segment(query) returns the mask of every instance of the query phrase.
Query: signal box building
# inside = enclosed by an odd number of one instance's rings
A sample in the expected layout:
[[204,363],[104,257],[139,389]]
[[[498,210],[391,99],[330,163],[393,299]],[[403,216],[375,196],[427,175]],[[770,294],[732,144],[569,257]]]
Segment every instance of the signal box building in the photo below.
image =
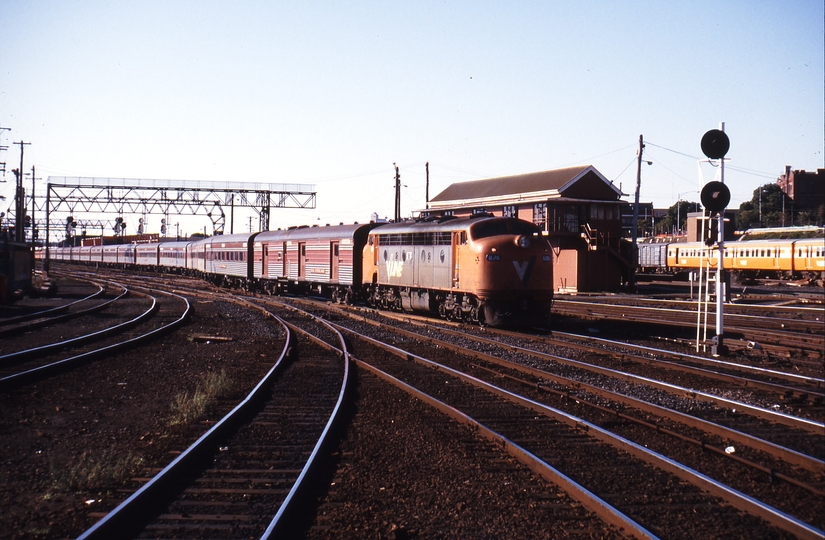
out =
[[579,292],[613,290],[619,288],[628,275],[629,263],[629,243],[622,241],[621,190],[590,165],[464,182],[452,184],[428,202],[428,209],[421,211],[422,217],[451,215],[462,217],[485,211],[497,216],[516,217],[532,222],[541,228],[553,247],[554,257],[554,289],[558,292]]

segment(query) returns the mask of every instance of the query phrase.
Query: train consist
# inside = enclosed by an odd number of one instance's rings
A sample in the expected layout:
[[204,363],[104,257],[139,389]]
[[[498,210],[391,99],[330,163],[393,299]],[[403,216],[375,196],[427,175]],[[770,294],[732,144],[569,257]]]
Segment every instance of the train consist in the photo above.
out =
[[436,313],[442,317],[494,326],[549,326],[553,287],[551,247],[539,228],[526,221],[483,214],[465,218],[448,217],[412,222],[356,224],[320,227],[299,227],[282,230],[208,237],[193,241],[52,248],[49,255],[52,260],[160,271],[179,272],[203,277],[213,283],[269,293],[319,294],[340,302],[364,301],[373,306],[402,311],[418,311]]
[[[724,246],[724,266],[746,278],[771,277],[790,279],[794,278],[821,279],[825,276],[825,239],[821,238],[803,239],[751,240],[726,242]],[[718,246],[709,246],[700,242],[679,242],[673,243],[639,242],[638,247],[640,271],[647,273],[679,273],[702,267],[716,269],[718,262]]]

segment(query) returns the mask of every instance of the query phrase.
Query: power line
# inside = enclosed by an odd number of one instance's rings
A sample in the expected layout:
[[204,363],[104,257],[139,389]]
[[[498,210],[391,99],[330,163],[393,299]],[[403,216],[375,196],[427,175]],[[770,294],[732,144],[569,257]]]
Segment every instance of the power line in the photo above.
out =
[[[772,179],[776,178],[776,175],[769,173],[728,165],[728,169],[747,174]],[[648,142],[644,143],[651,146],[652,146],[687,157],[697,160],[706,159],[694,156],[668,148]]]
[[681,155],[687,157],[697,160],[703,158],[701,158],[687,154],[655,144],[650,142],[646,142],[645,144],[652,146]]

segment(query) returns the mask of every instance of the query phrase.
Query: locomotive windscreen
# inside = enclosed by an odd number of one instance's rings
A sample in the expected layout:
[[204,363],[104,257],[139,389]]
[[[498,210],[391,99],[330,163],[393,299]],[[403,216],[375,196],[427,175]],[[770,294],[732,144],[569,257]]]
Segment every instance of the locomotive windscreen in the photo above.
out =
[[473,239],[478,239],[495,236],[504,235],[519,235],[532,236],[541,234],[538,227],[528,222],[517,220],[501,220],[497,219],[481,222],[473,225],[470,229],[470,234]]

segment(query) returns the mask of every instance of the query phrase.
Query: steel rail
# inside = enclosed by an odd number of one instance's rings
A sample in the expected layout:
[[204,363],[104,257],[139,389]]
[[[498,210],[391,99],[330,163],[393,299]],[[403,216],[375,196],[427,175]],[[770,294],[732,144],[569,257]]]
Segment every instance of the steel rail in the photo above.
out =
[[80,536],[77,540],[107,540],[124,537],[124,531],[129,530],[149,511],[155,507],[155,501],[162,499],[179,481],[181,476],[186,474],[201,461],[212,454],[217,442],[225,438],[227,433],[233,430],[245,417],[247,413],[264,396],[270,385],[284,368],[292,340],[292,335],[287,327],[283,327],[288,336],[277,361],[262,379],[243,400],[173,461],[139,489]]
[[192,309],[191,305],[187,299],[179,295],[158,291],[164,294],[176,297],[184,302],[185,310],[177,319],[167,324],[135,337],[116,343],[35,368],[14,374],[0,379],[0,390],[12,388],[29,381],[55,374],[92,360],[98,357],[116,353],[131,346],[142,344],[182,325],[190,317]]
[[[825,492],[810,484],[800,481],[757,463],[728,452],[723,448],[710,445],[704,441],[693,438],[636,417],[599,404],[579,396],[572,398],[569,391],[559,390],[541,382],[537,384],[523,379],[501,373],[483,366],[476,365],[475,367],[489,373],[495,377],[500,377],[568,399],[575,399],[577,404],[583,404],[597,411],[602,412],[692,444],[719,456],[734,461],[762,472],[769,475],[771,479],[779,479],[811,492],[818,496],[825,496]],[[799,463],[786,459],[786,461],[799,465],[813,472],[825,473],[825,462],[791,451],[801,458]],[[658,406],[651,404],[644,405],[650,405],[650,409],[644,406],[639,408],[655,414],[655,410]],[[751,446],[776,455],[770,448],[752,444]],[[669,410],[663,409],[661,416],[669,417]],[[687,420],[685,423],[701,429],[701,424],[694,425]],[[738,432],[732,432],[748,438],[752,436]],[[602,393],[594,392],[594,394],[605,397]],[[760,439],[755,439],[759,443],[766,443]],[[782,447],[777,447],[783,451],[789,450]],[[720,432],[715,434],[724,436]]]
[[336,403],[328,421],[299,476],[275,515],[261,537],[262,540],[267,540],[281,537],[302,510],[299,506],[299,502],[307,488],[307,480],[320,465],[321,461],[320,455],[323,448],[330,444],[332,431],[341,422],[343,405],[346,397],[350,392],[351,384],[350,356],[343,335],[324,320],[314,317],[317,322],[326,326],[338,336],[341,348],[337,349],[309,333],[277,317],[276,318],[283,324],[310,337],[320,344],[339,353],[344,363],[344,370],[343,383]]
[[[740,371],[751,372],[802,384],[808,384],[816,388],[825,388],[825,379],[813,377],[741,364],[655,348],[624,342],[558,331],[554,330],[553,336],[565,336],[576,339],[585,339],[616,346],[669,357],[675,360],[684,360],[711,366],[720,366]],[[484,332],[493,334],[575,348],[583,348],[588,346],[556,339],[545,336],[520,333],[496,328],[484,328]],[[413,315],[407,314],[401,315],[393,313],[381,312],[382,316],[420,326],[433,323],[431,319],[425,317],[419,318]],[[463,337],[471,337],[472,334],[457,332],[444,328],[438,328],[446,333],[454,333]],[[653,361],[671,365],[664,360],[641,357],[639,360],[649,363]],[[439,320],[437,324],[461,327],[461,323]],[[811,391],[806,388],[786,387],[798,393]],[[604,354],[616,355],[621,353],[606,351],[600,351]],[[776,390],[783,389],[782,385],[776,385],[776,388],[766,387],[764,388]],[[775,383],[762,383],[758,380],[753,383],[771,385]],[[680,364],[676,364],[680,368],[684,367]],[[683,366],[689,370],[691,366]]]
[[[155,314],[158,309],[157,299],[147,294],[136,293],[151,299],[151,306],[137,317],[108,328],[73,338],[0,356],[0,363],[11,363],[38,356],[45,356],[61,350],[65,350],[92,342],[107,337],[111,336],[129,329],[143,322],[147,319]],[[129,294],[128,289],[117,298],[122,298]]]
[[824,532],[773,507],[744,494],[673,460],[624,438],[618,436],[596,425],[568,413],[518,395],[498,387],[454,369],[376,340],[340,326],[334,325],[407,361],[413,361],[449,374],[463,381],[535,412],[564,423],[575,429],[591,434],[596,438],[666,471],[723,499],[736,508],[750,514],[762,518],[780,528],[804,539],[822,539]]
[[[587,308],[587,304],[567,301],[578,308],[572,308],[554,307],[554,313],[582,319],[601,320],[620,320],[624,322],[642,323],[658,325],[682,327],[686,324],[691,325],[695,323],[687,318],[690,312],[671,309],[601,304],[597,304],[598,308]],[[735,322],[726,324],[727,332],[732,335],[737,334],[744,336],[754,337],[755,332],[760,334],[762,340],[775,345],[798,348],[802,352],[813,351],[820,354],[825,344],[825,338],[815,333],[786,330],[780,331],[766,331],[755,325],[745,326],[743,319],[737,327]],[[624,313],[633,311],[640,312],[644,310],[668,312],[674,316],[667,320],[642,313]],[[795,320],[786,322],[790,326],[791,322],[798,327],[805,324],[808,328],[813,321],[804,321]],[[576,310],[585,308],[586,314]],[[769,335],[773,339],[767,339]],[[617,315],[620,310],[621,316]],[[791,345],[786,344],[790,341]]]
[[364,369],[380,379],[389,383],[436,409],[462,424],[468,426],[489,441],[500,444],[508,454],[547,481],[557,485],[571,497],[608,524],[618,528],[625,537],[649,539],[659,538],[617,509],[537,456],[505,437],[451,406],[415,388],[370,364],[351,355],[350,358],[357,367]]
[[63,305],[36,312],[7,319],[0,319],[0,326],[7,326],[32,320],[44,317],[52,317],[63,313],[75,305],[95,298],[105,293],[105,289],[101,285],[90,280],[83,280],[98,286],[99,290],[88,296]]
[[[797,394],[805,393],[825,397],[825,394],[806,388],[791,387],[775,383],[745,378],[735,375],[713,371],[699,367],[686,365],[656,358],[638,356],[606,350],[595,350],[592,346],[540,336],[532,336],[511,332],[496,330],[491,331],[497,334],[571,348],[583,350],[616,357],[650,365],[654,364],[666,369],[673,369],[727,382],[740,387],[761,389],[779,394],[787,394],[791,392]],[[642,346],[630,345],[628,347],[649,353],[658,353],[690,360],[702,358]],[[440,330],[445,333],[496,345],[502,345],[497,341],[448,329]],[[591,338],[606,344],[614,346],[624,346],[623,342],[612,341],[601,338]],[[815,383],[818,379],[801,376],[795,376],[806,382]],[[555,335],[575,336],[581,338],[586,337],[558,332],[554,332]],[[410,322],[410,324],[421,326],[418,322]]]
[[[457,333],[449,330],[445,332],[465,338],[489,343],[527,355],[549,360],[601,374],[610,377],[655,387],[675,395],[705,401],[727,409],[743,409],[748,411],[750,415],[777,423],[801,429],[817,434],[825,433],[825,424],[811,420],[792,416],[696,390],[686,388],[621,371],[598,366],[575,360],[514,345],[505,344],[465,333]],[[409,333],[419,339],[423,339],[420,334]],[[398,332],[405,332],[398,328]],[[372,322],[365,319],[365,322]]]
[[[435,344],[449,350],[470,355],[502,367],[512,369],[542,379],[549,380],[568,387],[588,392],[619,403],[687,425],[730,440],[771,454],[789,463],[817,473],[825,473],[825,462],[797,451],[737,430],[687,414],[616,392],[604,389],[595,385],[558,375],[536,368],[520,364],[478,351],[472,350],[441,340],[401,329],[392,329],[393,331],[414,339]],[[492,340],[468,334],[460,334],[464,338],[509,349],[515,347]],[[376,321],[366,320],[367,324],[379,326]],[[523,352],[532,356],[535,352]],[[456,335],[451,331],[447,331],[451,335]],[[730,454],[724,456],[734,458]]]
[[[558,362],[564,364],[635,383],[653,386],[672,394],[709,402],[723,408],[745,410],[752,416],[819,434],[825,432],[825,424],[818,422],[766,409],[701,391],[672,384],[613,369],[597,366],[583,362],[514,345],[506,345],[493,340],[487,340],[488,343],[493,343],[501,347],[524,354]],[[486,339],[466,334],[461,334],[464,338],[482,341]]]
[[[687,311],[675,308],[618,304],[612,304],[600,302],[586,302],[560,298],[554,299],[554,304],[569,304],[577,306],[590,306],[605,307],[609,309],[623,309],[652,310],[669,312],[681,314]],[[792,312],[797,312],[801,310],[809,312],[813,315],[821,313],[821,309],[813,307],[796,307],[764,306],[755,306],[751,305],[745,306],[741,304],[726,302],[726,307],[746,308],[783,309]],[[769,318],[763,315],[757,315],[745,313],[726,312],[726,316],[733,318],[754,319],[762,319]],[[770,318],[773,321],[785,322],[795,324],[817,322],[804,319],[781,318]],[[682,302],[689,306],[695,306],[697,302]],[[651,303],[654,300],[646,299],[640,299]],[[679,302],[668,301],[675,303]]]
[[[669,351],[662,349],[600,338],[564,332],[554,331],[554,335],[565,336],[578,339],[583,338],[607,344],[629,348],[645,352],[664,355],[679,360],[683,360],[710,365],[726,367],[735,370],[751,372],[798,382],[802,384],[809,384],[818,388],[825,388],[825,379],[813,377],[753,366],[749,366],[732,362],[688,354]],[[559,343],[564,345],[563,341]]]
[[[4,337],[8,335],[22,331],[28,331],[65,322],[85,316],[100,312],[110,307],[115,302],[128,295],[128,290],[123,289],[125,291],[114,298],[92,307],[78,311],[69,313],[57,314],[48,318],[40,320],[24,326],[17,326],[0,330],[0,337]],[[80,301],[85,301],[96,296],[100,293],[98,293]],[[105,292],[102,288],[101,293]]]

